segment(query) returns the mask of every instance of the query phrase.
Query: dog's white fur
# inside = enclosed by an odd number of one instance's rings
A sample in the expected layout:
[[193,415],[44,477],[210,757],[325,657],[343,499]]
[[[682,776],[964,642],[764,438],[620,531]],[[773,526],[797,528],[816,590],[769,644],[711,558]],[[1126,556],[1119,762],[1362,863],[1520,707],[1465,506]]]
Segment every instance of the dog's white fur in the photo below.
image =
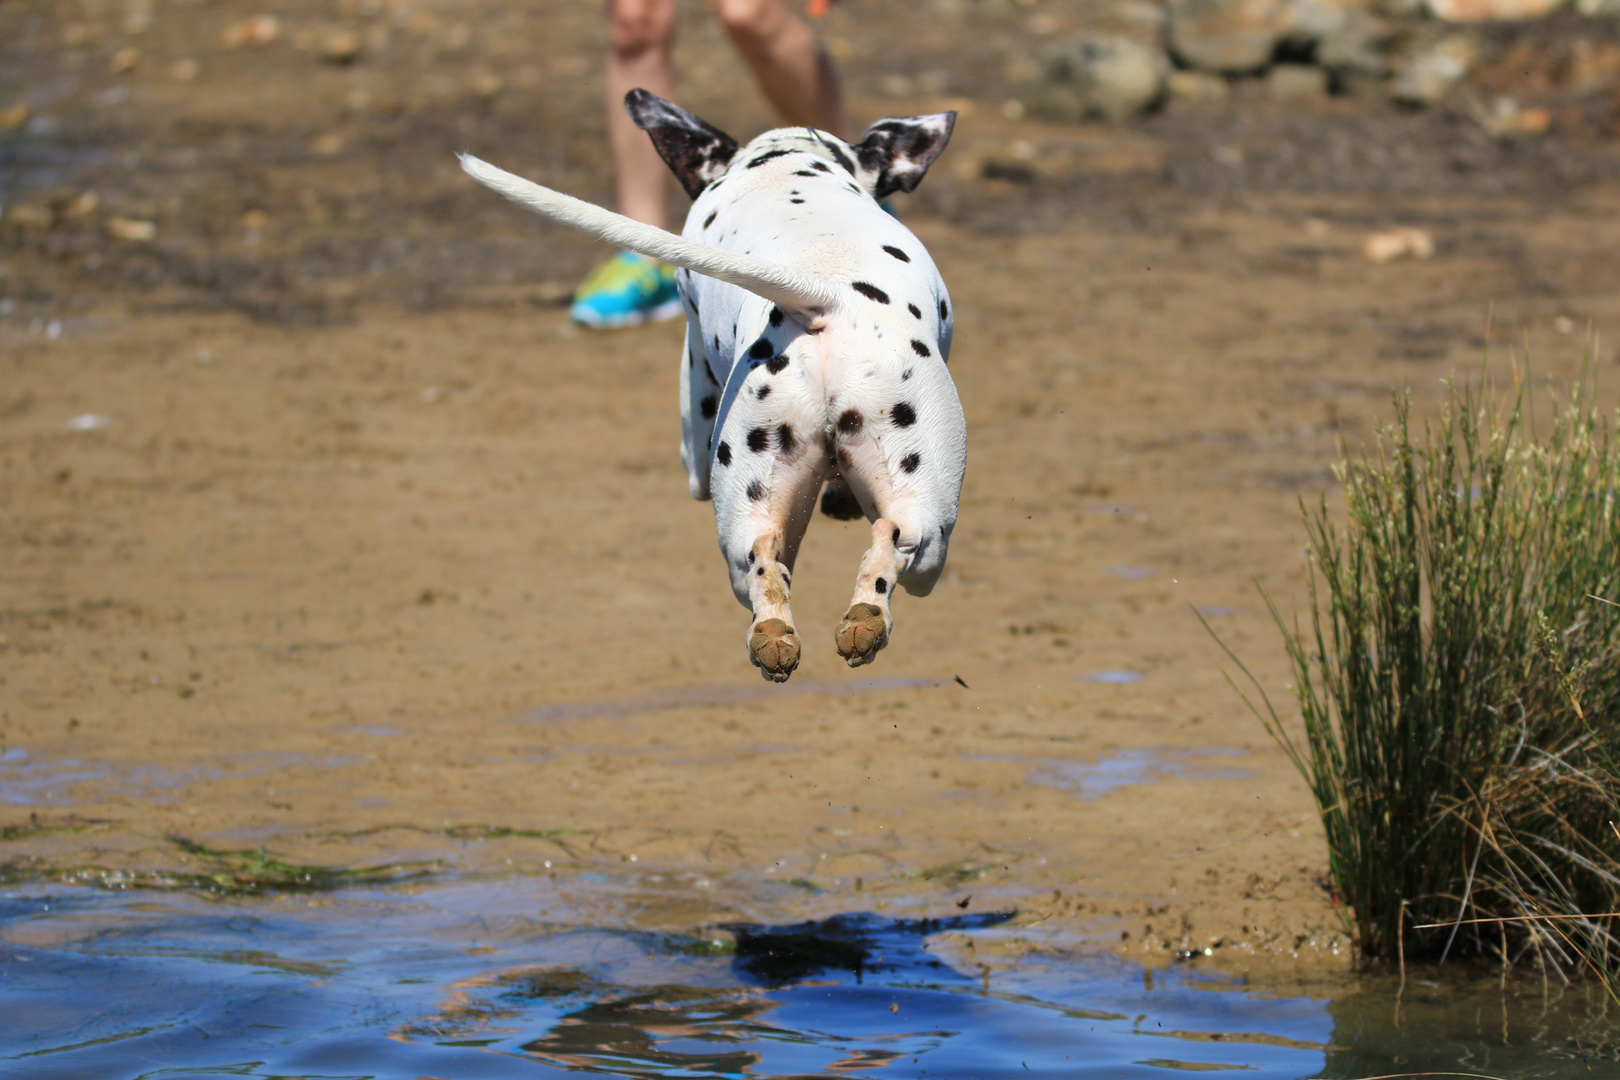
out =
[[714,498],[720,543],[738,599],[752,611],[748,641],[751,659],[770,680],[785,681],[798,663],[800,648],[789,605],[792,565],[824,480],[830,480],[824,511],[852,498],[873,525],[873,540],[858,572],[854,597],[834,639],[851,667],[870,662],[890,638],[894,585],[924,596],[938,580],[956,519],[966,454],[965,418],[946,367],[954,321],[943,282],[920,241],[877,203],[888,191],[913,189],[949,137],[953,114],[879,121],[859,147],[808,129],[778,129],[744,146],[668,103],[637,90],[626,104],[695,199],[682,237],[526,181],[466,154],[460,160],[469,175],[516,202],[611,243],[674,264],[689,324],[681,368],[682,455],[694,498]]

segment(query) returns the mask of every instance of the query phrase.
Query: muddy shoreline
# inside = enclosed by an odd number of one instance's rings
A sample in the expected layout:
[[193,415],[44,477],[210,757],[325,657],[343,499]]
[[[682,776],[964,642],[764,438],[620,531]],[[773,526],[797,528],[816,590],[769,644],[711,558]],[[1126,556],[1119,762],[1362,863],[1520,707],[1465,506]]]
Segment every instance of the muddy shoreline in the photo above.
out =
[[[960,49],[947,95],[882,98],[858,48],[847,60],[858,117],[959,107],[958,139],[905,212],[948,280],[958,315],[953,367],[969,418],[972,456],[950,567],[933,597],[898,602],[895,641],[872,669],[844,670],[830,640],[863,541],[859,525],[814,521],[794,580],[807,658],[786,688],[765,687],[748,664],[706,505],[691,503],[676,454],[678,325],[593,336],[569,326],[557,300],[600,252],[503,204],[458,176],[451,151],[466,148],[589,198],[607,190],[592,76],[595,8],[535,15],[479,3],[390,31],[390,43],[349,68],[323,64],[295,39],[330,13],[288,4],[286,39],[252,55],[219,53],[219,27],[253,12],[232,0],[154,23],[132,74],[107,73],[116,22],[23,2],[0,8],[6,91],[52,122],[3,134],[8,203],[48,207],[49,227],[5,230],[0,286],[0,864],[7,879],[152,884],[164,875],[243,872],[261,847],[289,865],[359,868],[414,864],[441,874],[609,875],[632,895],[614,918],[659,930],[870,911],[908,917],[1016,909],[1025,925],[1065,929],[1151,966],[1208,949],[1217,963],[1348,966],[1351,957],[1305,785],[1226,682],[1200,610],[1286,711],[1288,670],[1256,584],[1292,611],[1305,581],[1297,501],[1329,493],[1341,442],[1363,446],[1401,386],[1429,413],[1452,372],[1569,377],[1617,312],[1615,145],[1601,129],[1567,126],[1538,143],[1483,143],[1455,117],[1338,100],[1284,110],[1241,93],[1214,115],[1172,111],[1132,128],[1071,127],[1004,120],[994,98],[999,49],[1027,31],[901,35],[913,67]],[[737,71],[702,60],[720,45],[711,21],[694,8],[684,41],[690,105],[742,134],[767,122]],[[1381,147],[1416,170],[1381,187],[1320,172],[1330,146]],[[1374,265],[1360,256],[1365,233],[1393,223],[1431,229],[1434,258]],[[903,5],[873,2],[836,12],[835,35],[903,26]],[[156,222],[151,243],[109,240],[111,215]],[[1617,352],[1598,339],[1599,394],[1613,405]],[[1211,146],[1244,142],[1246,170],[1211,164]],[[193,81],[170,74],[189,55],[203,58]]]

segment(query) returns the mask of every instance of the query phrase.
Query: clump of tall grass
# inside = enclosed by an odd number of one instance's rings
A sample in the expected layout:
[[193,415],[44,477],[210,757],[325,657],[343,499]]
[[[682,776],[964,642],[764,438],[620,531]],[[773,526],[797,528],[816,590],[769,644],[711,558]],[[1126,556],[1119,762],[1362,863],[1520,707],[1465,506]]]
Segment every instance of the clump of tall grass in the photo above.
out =
[[1331,877],[1364,957],[1444,958],[1465,951],[1499,956],[1504,965],[1528,954],[1561,967],[1584,962],[1611,977],[1620,972],[1620,838],[1620,673],[1620,605],[1620,550],[1620,447],[1592,406],[1584,378],[1541,438],[1532,429],[1522,385],[1509,395],[1453,385],[1439,420],[1414,433],[1408,396],[1397,396],[1395,423],[1379,432],[1377,450],[1340,465],[1345,510],[1339,525],[1326,500],[1301,508],[1309,534],[1310,604],[1304,629],[1266,601],[1286,642],[1303,729],[1284,724],[1256,681],[1262,709],[1249,702],[1309,782],[1326,830]]

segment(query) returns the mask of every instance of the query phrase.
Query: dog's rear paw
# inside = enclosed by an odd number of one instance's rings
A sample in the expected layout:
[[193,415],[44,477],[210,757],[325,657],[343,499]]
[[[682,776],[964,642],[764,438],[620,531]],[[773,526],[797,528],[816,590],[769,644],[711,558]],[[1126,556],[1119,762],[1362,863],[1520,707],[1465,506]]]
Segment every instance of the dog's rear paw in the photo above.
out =
[[752,662],[761,669],[762,675],[767,679],[778,683],[786,681],[797,667],[800,659],[800,644],[793,628],[781,619],[773,618],[762,621],[754,626],[749,639],[749,651]]
[[850,607],[837,629],[835,636],[838,651],[851,667],[858,667],[871,662],[888,642],[888,631],[884,614],[877,606],[866,603],[857,603]]

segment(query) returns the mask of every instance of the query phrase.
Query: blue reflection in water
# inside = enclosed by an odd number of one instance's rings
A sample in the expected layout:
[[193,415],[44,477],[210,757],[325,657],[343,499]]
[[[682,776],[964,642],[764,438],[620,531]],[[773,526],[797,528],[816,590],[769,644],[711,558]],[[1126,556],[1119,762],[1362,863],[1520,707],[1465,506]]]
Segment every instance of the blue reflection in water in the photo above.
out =
[[557,884],[517,879],[244,901],[209,901],[182,895],[23,891],[0,894],[0,1074],[10,1080],[242,1077],[497,1078],[589,1073],[625,1077],[1164,1078],[1167,1071],[1232,1071],[1281,1080],[1459,1067],[1509,1078],[1614,1075],[1615,1028],[1578,995],[1552,1000],[1499,993],[1495,979],[1408,985],[1403,1014],[1392,1009],[1392,985],[1341,980],[1332,994],[1263,994],[1230,977],[1182,966],[1148,973],[1105,952],[1034,951],[987,981],[961,957],[1031,928],[1010,928],[996,914],[904,923],[864,913],[787,926],[731,924],[726,948],[698,937],[564,927]]
[[[1319,1071],[1332,1020],[1316,1001],[1259,998],[1192,971],[1163,975],[1147,990],[1140,970],[1106,954],[1049,958],[986,981],[943,960],[928,944],[942,932],[985,939],[1005,932],[996,915],[907,923],[862,913],[784,928],[734,924],[726,951],[694,937],[562,928],[541,918],[543,882],[456,884],[417,892],[357,891],[334,898],[207,901],[177,895],[15,892],[0,897],[0,1072],[10,1080],[103,1077],[529,1077],[576,1071],[635,1077],[842,1076],[927,1077],[1164,1076],[1164,1069],[1225,1067],[1290,1080]],[[1210,1042],[1198,1032],[1236,1033],[1238,1040]]]

